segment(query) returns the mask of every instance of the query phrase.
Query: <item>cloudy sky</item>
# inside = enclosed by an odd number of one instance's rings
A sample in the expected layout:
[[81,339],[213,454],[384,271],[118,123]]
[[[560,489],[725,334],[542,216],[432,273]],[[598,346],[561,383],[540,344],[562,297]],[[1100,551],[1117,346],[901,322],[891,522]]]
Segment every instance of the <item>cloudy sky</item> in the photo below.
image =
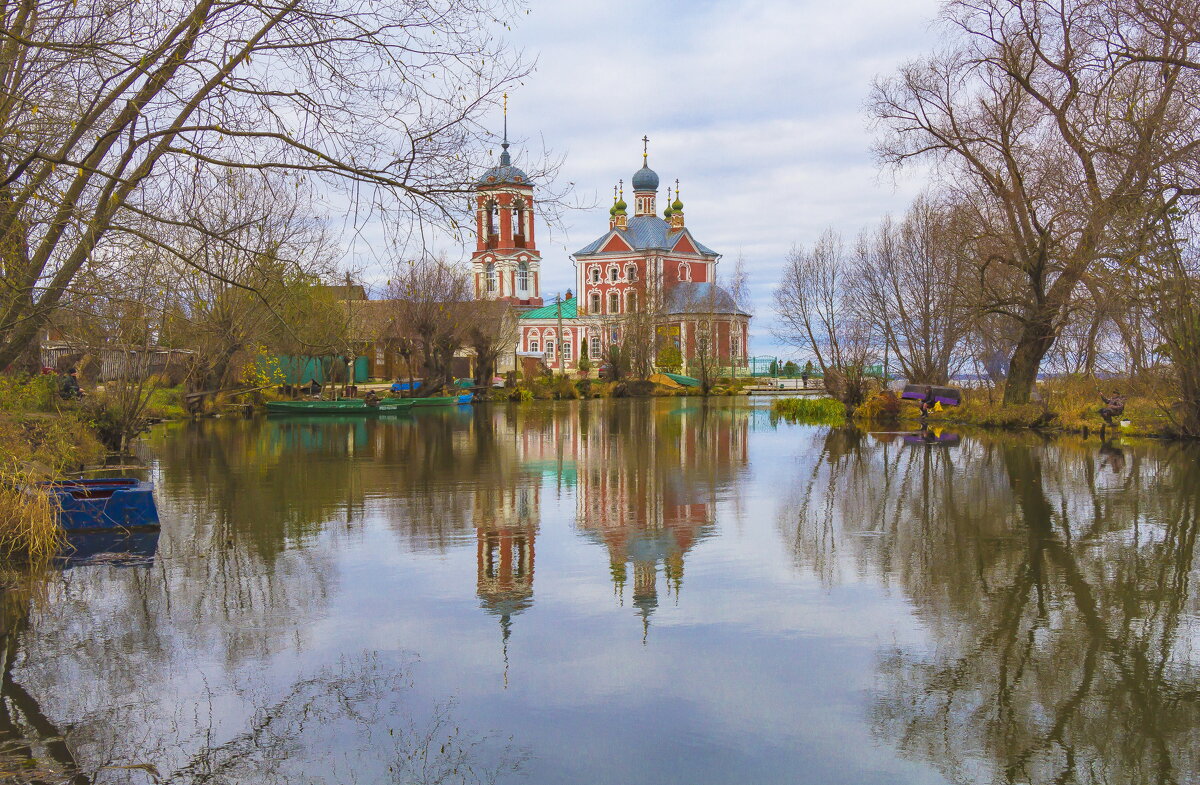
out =
[[740,252],[746,259],[754,304],[751,352],[793,354],[773,339],[772,288],[789,248],[810,243],[829,225],[850,237],[888,212],[900,212],[922,185],[916,176],[901,181],[877,168],[870,149],[872,134],[864,108],[872,80],[933,47],[938,0],[676,0],[657,2],[626,0],[532,0],[510,39],[537,63],[537,71],[509,96],[509,126],[519,164],[523,148],[538,151],[545,147],[565,157],[559,180],[573,185],[577,199],[595,207],[566,213],[558,227],[538,226],[545,297],[574,285],[570,255],[606,230],[612,187],[620,177],[627,182],[641,164],[641,136],[650,136],[650,163],[662,180],[661,202],[668,184],[680,179],[688,225],[699,240],[723,254],[728,271]]

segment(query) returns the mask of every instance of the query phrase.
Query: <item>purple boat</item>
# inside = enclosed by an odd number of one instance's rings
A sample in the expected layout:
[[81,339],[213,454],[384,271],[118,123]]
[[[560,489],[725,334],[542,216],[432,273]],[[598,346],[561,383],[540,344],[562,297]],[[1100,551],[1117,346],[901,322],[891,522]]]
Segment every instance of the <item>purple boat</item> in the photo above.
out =
[[40,488],[47,491],[58,508],[60,523],[65,531],[125,528],[155,528],[160,525],[151,483],[134,478],[103,478],[59,481],[39,483]]
[[935,401],[945,406],[957,406],[961,404],[961,391],[956,388],[941,386],[914,384],[905,385],[904,390],[900,397],[905,400],[922,401],[925,397],[926,387],[930,387]]

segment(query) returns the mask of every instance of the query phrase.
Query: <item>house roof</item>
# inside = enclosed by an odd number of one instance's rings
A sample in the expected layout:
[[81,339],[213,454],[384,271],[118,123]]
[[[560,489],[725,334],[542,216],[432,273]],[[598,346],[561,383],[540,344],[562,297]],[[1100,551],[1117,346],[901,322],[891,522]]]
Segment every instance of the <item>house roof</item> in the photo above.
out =
[[700,254],[711,256],[720,256],[716,252],[699,243],[686,227],[673,229],[665,220],[656,216],[645,215],[628,218],[626,229],[612,229],[579,251],[575,252],[574,256],[597,254],[613,234],[619,236],[635,250],[671,250],[681,236],[687,236]]
[[[519,316],[520,320],[535,319],[555,319],[559,318],[558,303],[554,303],[526,311]],[[564,320],[577,318],[577,298],[572,298],[561,302],[562,311],[561,315]]]
[[731,294],[714,284],[705,282],[680,282],[670,285],[665,294],[665,305],[667,314],[736,314],[749,317],[749,315],[740,309]]

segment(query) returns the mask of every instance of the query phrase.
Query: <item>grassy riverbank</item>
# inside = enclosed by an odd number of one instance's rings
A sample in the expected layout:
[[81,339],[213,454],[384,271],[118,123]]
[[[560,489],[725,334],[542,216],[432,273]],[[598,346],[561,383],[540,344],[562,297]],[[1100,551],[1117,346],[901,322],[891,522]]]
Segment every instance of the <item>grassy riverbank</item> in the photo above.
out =
[[[1125,412],[1120,419],[1129,422],[1119,428],[1121,435],[1166,438],[1177,438],[1169,388],[1153,381],[1109,380],[1104,382],[1080,377],[1063,377],[1039,383],[1034,402],[1021,405],[1003,405],[1000,390],[964,389],[962,405],[931,413],[926,421],[932,425],[961,425],[1010,430],[1034,430],[1065,433],[1098,433],[1103,429],[1112,432],[1100,416],[1100,393],[1120,392],[1126,396]],[[846,420],[841,403],[831,398],[783,398],[772,401],[772,414],[790,421],[820,424],[840,424]],[[899,400],[894,393],[877,393],[856,409],[850,419],[864,423],[897,421],[917,427],[921,422],[916,402]]]
[[28,378],[0,377],[0,560],[44,560],[53,555],[61,542],[62,534],[48,496],[31,489],[33,482],[61,477],[63,473],[103,459],[104,451],[81,404],[56,399],[54,376]]
[[[1120,419],[1130,422],[1119,429],[1123,435],[1173,438],[1177,436],[1171,408],[1173,402],[1167,385],[1151,380],[1099,380],[1082,377],[1060,377],[1039,382],[1032,402],[1020,405],[1003,405],[1001,391],[992,389],[964,389],[962,405],[931,413],[927,421],[932,424],[958,424],[1001,429],[1025,429],[1069,433],[1099,432],[1103,427],[1111,431],[1100,416],[1100,393],[1120,392],[1126,396],[1126,408]],[[919,410],[914,401],[900,403],[897,414],[898,420],[915,424],[920,422]],[[856,418],[870,418],[871,410],[886,409],[877,395],[856,411]]]

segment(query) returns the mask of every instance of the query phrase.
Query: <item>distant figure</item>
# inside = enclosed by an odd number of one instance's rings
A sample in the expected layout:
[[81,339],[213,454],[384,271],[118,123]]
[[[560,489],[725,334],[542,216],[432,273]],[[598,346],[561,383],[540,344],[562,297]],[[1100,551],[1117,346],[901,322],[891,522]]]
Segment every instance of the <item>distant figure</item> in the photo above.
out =
[[364,397],[364,402],[367,407],[378,407],[380,404],[380,399],[374,390],[369,390]]
[[320,383],[314,378],[306,385],[309,395],[315,397],[320,395],[322,387]]
[[807,366],[801,371],[802,384],[803,388],[807,390],[809,375],[810,377],[809,369]]
[[926,419],[936,403],[936,400],[934,395],[932,386],[926,385],[924,397],[919,401],[921,419]]
[[77,368],[71,367],[60,383],[59,391],[62,398],[67,399],[79,399],[83,397],[82,390],[77,379]]
[[1105,405],[1099,409],[1099,414],[1108,426],[1114,426],[1114,418],[1118,418],[1123,414],[1125,407],[1125,397],[1114,390],[1109,396],[1100,395],[1101,399]]

